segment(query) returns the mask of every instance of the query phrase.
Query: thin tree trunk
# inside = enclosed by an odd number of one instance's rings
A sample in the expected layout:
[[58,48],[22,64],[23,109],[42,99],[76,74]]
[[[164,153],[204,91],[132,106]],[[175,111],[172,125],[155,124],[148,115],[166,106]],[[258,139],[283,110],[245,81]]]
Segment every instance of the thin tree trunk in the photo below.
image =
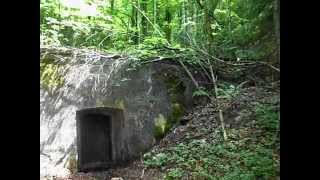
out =
[[207,48],[209,53],[212,54],[213,48],[213,32],[211,28],[211,24],[215,23],[214,22],[213,20],[214,12],[220,0],[206,0],[203,5],[200,0],[197,0],[197,2],[200,7],[200,8],[204,10],[204,20],[203,25],[204,33],[206,34],[207,42]]
[[115,0],[110,0],[110,4],[112,5],[110,7],[111,15],[115,14],[114,13],[114,8]]
[[275,32],[277,43],[277,60],[280,64],[280,0],[275,0],[274,3],[274,24]]
[[146,15],[144,16],[141,16],[141,32],[143,36],[143,37],[147,36],[148,26],[147,20],[146,17],[144,17],[147,16],[147,4],[146,0],[141,0],[140,5],[142,12]]
[[153,0],[153,20],[155,22],[153,22],[155,26],[157,22],[157,0]]
[[134,34],[132,38],[132,41],[135,43],[133,44],[138,44],[139,40],[138,39],[138,13],[136,7],[136,2],[137,4],[136,0],[132,0],[132,7],[131,20],[131,24],[132,28],[134,28],[135,29]]
[[205,9],[204,22],[204,30],[207,37],[207,47],[209,54],[212,54],[213,42],[213,37],[212,33],[213,33],[211,28],[211,24],[213,23],[211,19],[209,14],[210,12],[207,6],[206,5],[204,11]]
[[[140,13],[137,13],[137,24],[138,38],[138,44],[142,43],[141,42],[141,17]],[[141,9],[140,8],[140,1],[142,0],[137,0],[137,8]]]
[[165,11],[165,22],[166,20],[165,31],[166,38],[170,44],[171,41],[171,31],[172,31],[171,27],[172,15],[170,11],[170,5],[168,1],[167,2],[167,3]]

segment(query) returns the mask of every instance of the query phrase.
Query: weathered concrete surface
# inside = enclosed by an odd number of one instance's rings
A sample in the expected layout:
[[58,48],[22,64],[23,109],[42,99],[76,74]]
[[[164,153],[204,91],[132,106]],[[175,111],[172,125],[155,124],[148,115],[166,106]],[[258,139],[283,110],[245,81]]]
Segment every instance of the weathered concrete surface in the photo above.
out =
[[67,49],[53,49],[41,48],[41,62],[60,64],[63,68],[60,72],[63,78],[63,85],[55,90],[48,89],[43,82],[40,87],[40,128],[41,132],[40,143],[40,170],[41,176],[51,175],[61,176],[65,176],[69,173],[68,168],[68,161],[70,153],[76,151],[76,121],[75,115],[76,111],[84,108],[101,107],[114,107],[123,109],[124,115],[124,123],[121,141],[123,141],[121,149],[122,153],[127,156],[123,159],[129,159],[138,156],[152,146],[155,141],[154,137],[155,119],[161,115],[168,119],[172,113],[172,107],[173,103],[178,103],[185,108],[188,108],[192,101],[193,86],[183,69],[175,65],[159,63],[148,64],[135,70],[130,68],[128,59],[123,57],[101,54],[87,50]]

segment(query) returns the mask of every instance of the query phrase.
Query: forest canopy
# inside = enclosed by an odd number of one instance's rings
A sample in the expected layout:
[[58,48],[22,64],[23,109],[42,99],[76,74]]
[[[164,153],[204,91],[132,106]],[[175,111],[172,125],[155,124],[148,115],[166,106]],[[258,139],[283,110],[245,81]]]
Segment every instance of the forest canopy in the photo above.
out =
[[[111,0],[107,1],[97,0],[41,0],[40,8],[41,12],[40,19],[41,45],[55,45],[92,48],[105,51],[129,52],[136,51],[140,48],[146,50],[157,50],[163,48],[169,48],[194,49],[206,52],[214,56],[228,61],[251,60],[264,60],[277,52],[279,41],[279,1],[271,0]],[[143,52],[147,54],[150,52]]]

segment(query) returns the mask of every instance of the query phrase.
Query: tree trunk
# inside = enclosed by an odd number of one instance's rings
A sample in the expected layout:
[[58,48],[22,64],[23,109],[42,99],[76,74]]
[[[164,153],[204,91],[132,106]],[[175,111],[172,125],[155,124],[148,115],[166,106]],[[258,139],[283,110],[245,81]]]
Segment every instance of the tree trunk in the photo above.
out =
[[144,17],[142,14],[141,19],[141,32],[143,36],[143,37],[147,36],[148,26],[147,20],[145,16],[147,16],[147,1],[145,0],[141,0],[140,5],[142,11],[145,15]]
[[210,16],[210,14],[209,7],[205,6],[204,9],[205,12],[204,17],[204,25],[203,23],[204,27],[203,26],[204,30],[204,31],[207,37],[207,46],[209,54],[212,54],[213,46],[213,34],[212,34],[213,32],[211,28],[211,23],[212,25],[213,21]]
[[112,5],[110,7],[111,15],[115,14],[114,13],[114,8],[115,0],[110,0],[110,4]]
[[139,39],[138,34],[138,12],[135,6],[136,6],[137,2],[136,4],[136,0],[132,0],[132,7],[131,22],[131,26],[135,31],[133,33],[134,35],[132,37],[132,42],[133,40],[134,44],[138,44],[139,40],[138,37]]
[[274,25],[276,38],[277,44],[277,60],[280,64],[280,0],[275,0],[274,3]]
[[171,41],[171,30],[172,32],[171,27],[172,15],[170,11],[170,5],[167,0],[167,3],[165,11],[165,23],[166,21],[165,28],[165,34],[166,38],[170,44]]
[[213,31],[210,25],[214,23],[213,15],[214,17],[214,12],[220,0],[206,0],[203,5],[202,2],[199,0],[197,0],[197,2],[200,7],[200,8],[204,10],[204,17],[203,28],[207,41],[207,48],[210,55],[213,51],[213,39],[214,39],[213,35]]
[[155,26],[157,22],[157,0],[153,0],[153,20],[155,22],[153,22]]

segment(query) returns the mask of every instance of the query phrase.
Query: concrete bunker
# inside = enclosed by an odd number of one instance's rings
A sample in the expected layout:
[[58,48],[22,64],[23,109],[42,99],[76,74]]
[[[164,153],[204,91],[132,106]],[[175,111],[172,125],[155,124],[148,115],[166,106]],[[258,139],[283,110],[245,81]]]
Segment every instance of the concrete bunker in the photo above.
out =
[[123,117],[123,112],[121,109],[102,107],[96,108],[90,108],[78,110],[76,113],[77,135],[78,164],[78,172],[97,171],[107,169],[122,162],[124,159],[120,152],[121,143],[121,132],[123,125],[124,118]]

